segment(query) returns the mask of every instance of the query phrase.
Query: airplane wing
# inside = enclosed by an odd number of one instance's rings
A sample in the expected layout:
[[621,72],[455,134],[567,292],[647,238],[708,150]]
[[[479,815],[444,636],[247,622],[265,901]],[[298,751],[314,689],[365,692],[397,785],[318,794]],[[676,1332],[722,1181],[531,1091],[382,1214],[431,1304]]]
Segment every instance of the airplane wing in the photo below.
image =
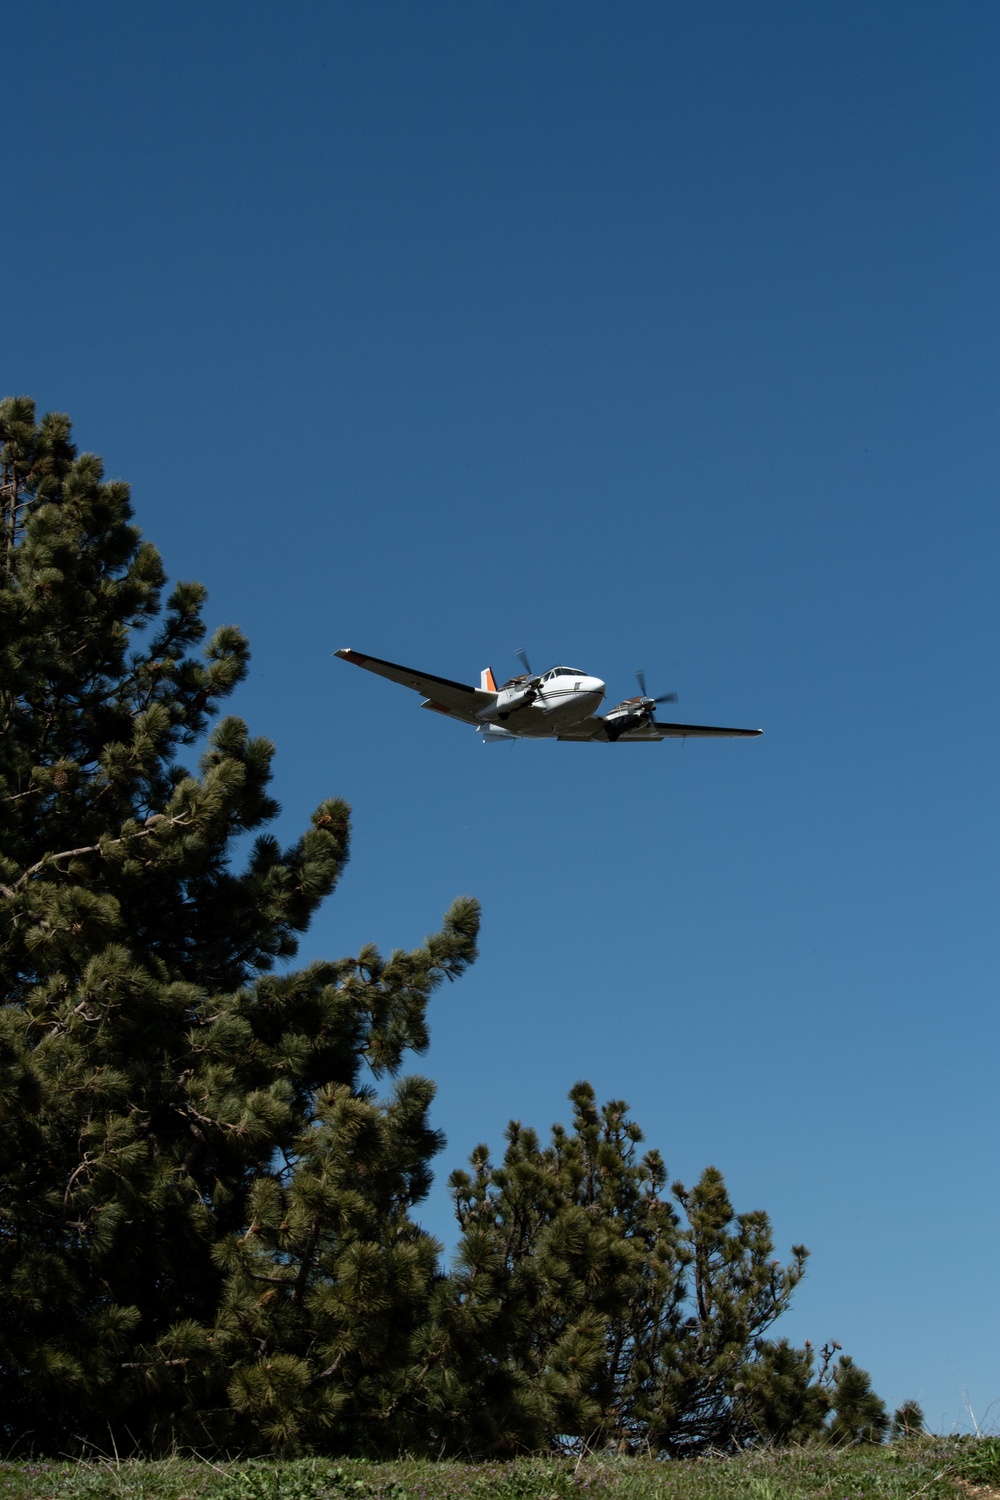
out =
[[555,737],[561,741],[592,741],[607,742],[604,717],[595,715],[589,717],[570,727],[561,730]]
[[648,727],[655,732],[656,739],[671,738],[702,737],[757,737],[763,734],[763,729],[753,729],[662,723],[655,721]]
[[[662,723],[654,721],[639,728],[622,733],[615,742],[635,741],[656,742],[666,738],[707,737],[757,737],[764,732],[760,729],[750,729]],[[557,734],[558,740],[573,741],[608,741],[604,717],[592,716],[578,724]]]
[[478,713],[494,701],[497,695],[468,685],[360,653],[348,648],[335,651],[336,656],[424,695],[426,701],[422,706],[472,724],[479,724]]

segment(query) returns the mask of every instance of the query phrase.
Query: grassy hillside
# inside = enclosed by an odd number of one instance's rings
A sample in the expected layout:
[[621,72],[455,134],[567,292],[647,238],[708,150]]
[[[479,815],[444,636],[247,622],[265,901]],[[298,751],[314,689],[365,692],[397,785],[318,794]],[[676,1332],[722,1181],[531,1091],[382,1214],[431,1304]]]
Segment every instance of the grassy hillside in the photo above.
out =
[[640,1459],[591,1458],[583,1462],[531,1459],[508,1464],[469,1465],[402,1461],[390,1464],[312,1459],[283,1463],[261,1461],[218,1465],[204,1461],[179,1458],[157,1463],[9,1461],[0,1465],[1,1500],[163,1500],[388,1500],[568,1500],[607,1496],[611,1500],[844,1500],[870,1496],[885,1500],[1000,1500],[1000,1439],[924,1439],[885,1447],[836,1451],[813,1448],[677,1464]]

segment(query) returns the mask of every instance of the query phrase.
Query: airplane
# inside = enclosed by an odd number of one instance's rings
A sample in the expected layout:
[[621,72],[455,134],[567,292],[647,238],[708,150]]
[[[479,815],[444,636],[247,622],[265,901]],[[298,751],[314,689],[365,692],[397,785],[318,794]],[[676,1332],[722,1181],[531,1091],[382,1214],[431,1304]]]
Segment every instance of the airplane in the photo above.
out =
[[654,742],[669,738],[706,737],[758,737],[763,730],[658,722],[654,716],[657,704],[677,701],[676,693],[648,697],[643,673],[636,673],[641,695],[623,700],[603,716],[596,712],[605,695],[605,682],[578,669],[558,665],[541,674],[532,674],[525,651],[516,653],[525,671],[498,686],[491,668],[483,669],[479,688],[343,648],[334,655],[420,693],[426,699],[421,706],[475,727],[486,744],[545,738],[581,742]]

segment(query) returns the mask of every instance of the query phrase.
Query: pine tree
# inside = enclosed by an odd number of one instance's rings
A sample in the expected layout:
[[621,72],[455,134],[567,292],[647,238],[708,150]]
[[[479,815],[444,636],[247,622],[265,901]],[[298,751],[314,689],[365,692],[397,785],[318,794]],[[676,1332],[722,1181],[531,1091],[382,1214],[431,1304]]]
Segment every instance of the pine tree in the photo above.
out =
[[[453,1173],[451,1183],[462,1233],[455,1271],[439,1289],[425,1339],[421,1399],[426,1402],[424,1430],[435,1443],[481,1455],[542,1448],[571,1440],[594,1447],[679,1455],[760,1440],[766,1394],[760,1363],[769,1363],[773,1388],[777,1363],[762,1335],[788,1305],[807,1253],[798,1246],[788,1267],[776,1262],[766,1214],[734,1215],[720,1172],[710,1167],[691,1191],[676,1183],[670,1192],[659,1152],[641,1152],[642,1133],[620,1100],[597,1108],[592,1087],[581,1082],[572,1089],[573,1129],[555,1126],[548,1147],[518,1121],[510,1123],[503,1161],[495,1165],[485,1145],[473,1152],[470,1171]],[[799,1403],[826,1414],[825,1396],[811,1389]],[[747,1385],[756,1377],[752,1414]]]
[[893,1414],[890,1432],[893,1441],[914,1438],[926,1431],[926,1419],[922,1408],[916,1400],[911,1399],[902,1403]]
[[472,1154],[473,1173],[457,1172],[450,1179],[462,1235],[456,1268],[442,1292],[438,1329],[443,1341],[441,1363],[453,1405],[442,1407],[443,1431],[474,1452],[509,1452],[548,1446],[557,1434],[601,1444],[628,1441],[636,1425],[643,1427],[644,1380],[677,1336],[680,1252],[675,1211],[661,1194],[666,1172],[657,1152],[638,1154],[642,1135],[619,1100],[597,1109],[590,1085],[578,1083],[571,1092],[573,1129],[554,1126],[550,1146],[543,1148],[533,1130],[511,1121],[503,1163],[494,1166],[484,1145]]
[[835,1368],[833,1384],[830,1394],[833,1413],[828,1429],[829,1440],[837,1446],[867,1443],[882,1443],[890,1424],[885,1405],[872,1388],[869,1373],[857,1366],[849,1356],[843,1355]]
[[685,1324],[685,1339],[675,1366],[663,1372],[660,1415],[652,1430],[657,1446],[676,1455],[711,1447],[721,1449],[739,1446],[750,1438],[741,1418],[738,1395],[765,1345],[764,1334],[790,1305],[792,1294],[802,1277],[808,1253],[803,1245],[792,1246],[792,1261],[784,1267],[775,1257],[769,1217],[761,1210],[735,1214],[721,1172],[709,1166],[691,1191],[678,1182],[672,1188],[689,1221],[683,1237],[688,1256],[691,1313]]
[[[247,670],[248,645],[236,627],[221,626],[204,646],[202,585],[178,583],[164,605],[162,560],[133,524],[127,485],[105,480],[99,458],[76,452],[65,416],[36,417],[25,398],[0,403],[0,1162],[0,1430],[6,1442],[48,1448],[115,1435],[120,1447],[260,1441],[294,1448],[304,1427],[356,1424],[387,1399],[377,1379],[367,1392],[357,1373],[376,1354],[388,1380],[431,1292],[436,1247],[407,1217],[429,1182],[428,1162],[441,1143],[426,1121],[432,1086],[410,1079],[380,1103],[365,1078],[397,1073],[405,1052],[426,1047],[425,1006],[436,984],[459,975],[475,955],[476,903],[458,901],[427,946],[383,960],[372,948],[348,959],[287,968],[315,908],[333,889],[348,857],[348,809],[341,800],[322,801],[301,838],[284,850],[266,828],[279,809],[269,791],[273,747],[232,716],[206,727]],[[244,869],[233,867],[233,840],[255,835]],[[177,757],[202,740],[197,772]]]
[[736,1430],[741,1443],[748,1446],[759,1442],[778,1447],[821,1439],[825,1433],[825,1421],[830,1409],[830,1397],[822,1376],[815,1373],[813,1352],[808,1340],[802,1349],[794,1348],[784,1338],[774,1342],[762,1340],[753,1359],[745,1364],[736,1388]]

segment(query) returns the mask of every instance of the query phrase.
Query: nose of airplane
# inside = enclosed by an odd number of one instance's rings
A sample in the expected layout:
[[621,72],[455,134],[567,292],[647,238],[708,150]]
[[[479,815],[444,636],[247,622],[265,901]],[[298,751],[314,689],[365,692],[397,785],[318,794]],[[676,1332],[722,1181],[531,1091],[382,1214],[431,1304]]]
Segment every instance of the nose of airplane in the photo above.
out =
[[595,677],[591,677],[586,680],[586,690],[596,694],[603,699],[606,688],[605,682]]

